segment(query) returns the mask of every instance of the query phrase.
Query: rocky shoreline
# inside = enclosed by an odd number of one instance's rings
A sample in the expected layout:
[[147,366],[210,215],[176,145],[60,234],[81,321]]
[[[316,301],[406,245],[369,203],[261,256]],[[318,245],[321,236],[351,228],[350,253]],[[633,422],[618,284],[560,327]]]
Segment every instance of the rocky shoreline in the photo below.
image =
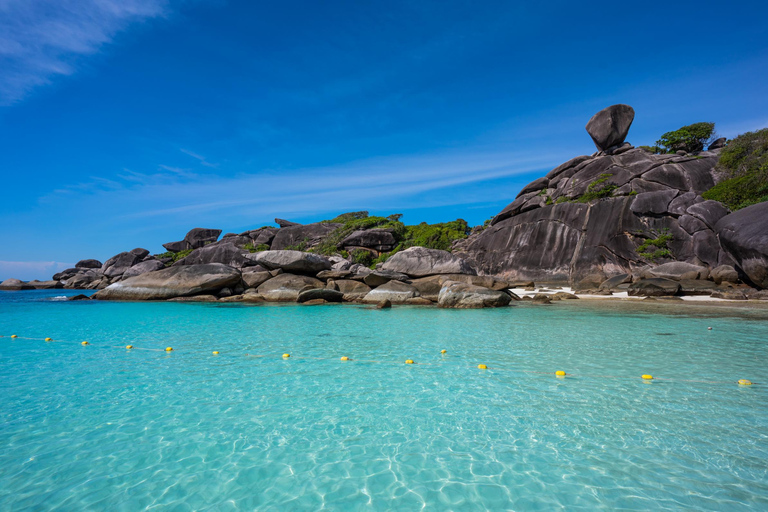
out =
[[[768,300],[768,201],[731,212],[721,203],[701,197],[720,180],[716,166],[725,141],[721,139],[694,153],[656,154],[645,148],[635,148],[625,141],[635,113],[628,105],[615,105],[593,115],[586,128],[599,151],[566,162],[523,188],[515,200],[488,222],[456,237],[448,250],[417,246],[404,247],[398,216],[366,224],[366,216],[352,217],[359,223],[345,223],[345,214],[335,220],[303,225],[276,218],[277,227],[267,226],[238,234],[203,228],[192,229],[181,241],[165,243],[166,253],[154,255],[142,247],[118,254],[103,263],[89,258],[45,281],[25,282],[11,278],[0,283],[0,290],[52,289],[56,288],[100,290],[91,297],[98,300],[165,300],[180,301],[344,303],[435,305],[448,308],[504,307],[525,299],[541,303],[577,297],[572,294],[514,293],[513,288],[536,292],[548,286],[568,286],[578,294],[603,296],[664,297],[694,296],[730,300]],[[376,264],[360,264],[360,254]]]

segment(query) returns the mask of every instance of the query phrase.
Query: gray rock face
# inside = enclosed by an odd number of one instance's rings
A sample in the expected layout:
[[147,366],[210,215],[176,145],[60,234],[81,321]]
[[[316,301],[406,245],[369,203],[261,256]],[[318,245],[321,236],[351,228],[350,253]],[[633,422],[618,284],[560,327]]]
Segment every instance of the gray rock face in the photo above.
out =
[[149,256],[150,252],[149,250],[142,248],[136,248],[128,252],[136,255],[139,259],[143,259]]
[[333,281],[335,285],[343,295],[344,301],[357,301],[361,300],[371,291],[371,287],[359,281],[343,279]]
[[268,271],[251,271],[247,269],[242,272],[242,278],[247,288],[256,288],[260,285],[273,277]]
[[126,270],[123,274],[123,279],[127,278],[132,277],[165,268],[165,265],[158,260],[147,260],[138,263]]
[[140,261],[140,258],[135,254],[131,252],[122,252],[106,261],[101,268],[103,274],[109,277],[113,277],[122,275],[128,269]]
[[93,269],[83,269],[85,271],[74,274],[63,282],[66,289],[97,289],[104,281],[105,277],[99,270]]
[[385,229],[371,229],[355,231],[342,240],[340,246],[345,248],[352,248],[356,247],[369,248],[379,251],[389,251],[394,248],[396,241],[391,230]]
[[203,247],[207,244],[215,242],[218,238],[222,231],[218,229],[198,228],[194,228],[187,233],[184,239],[187,243],[189,248],[195,249]]
[[317,279],[311,277],[298,275],[287,273],[283,273],[265,282],[258,287],[258,294],[267,301],[272,302],[295,302],[298,298],[300,293],[308,289],[324,288],[324,283]]
[[719,285],[724,282],[729,283],[738,283],[738,273],[735,268],[729,265],[722,265],[715,268],[711,271],[710,276],[715,283]]
[[733,259],[752,283],[761,288],[768,288],[768,220],[768,201],[747,207],[725,216],[718,221],[715,228],[721,246]]
[[34,286],[27,283],[18,279],[10,278],[0,283],[0,290],[13,291],[25,290],[29,290],[34,289]]
[[663,278],[678,281],[685,278],[684,276],[693,274],[693,279],[696,279],[708,276],[708,270],[707,268],[683,262],[670,262],[658,266],[648,270],[646,273],[649,277]]
[[708,151],[712,151],[716,149],[720,149],[724,147],[725,147],[727,140],[725,137],[722,137],[717,139],[710,144],[708,148]]
[[388,299],[393,304],[403,304],[407,303],[409,299],[420,296],[418,290],[414,287],[408,284],[398,281],[389,281],[383,285],[370,291],[362,300],[366,303],[378,303]]
[[238,270],[221,264],[176,266],[132,277],[111,285],[95,294],[92,298],[104,300],[164,300],[176,297],[182,297],[201,294],[205,292],[217,292],[223,288],[233,286],[240,282],[241,274]]
[[344,297],[342,292],[326,288],[313,288],[302,292],[298,295],[297,300],[298,303],[304,303],[313,300],[323,300],[327,302],[342,302]]
[[189,249],[189,245],[186,241],[182,240],[183,241],[171,242],[163,244],[163,246],[167,251],[174,252],[180,252]]
[[686,212],[690,215],[702,221],[712,230],[717,223],[717,222],[728,214],[729,210],[719,202],[711,200],[707,200],[705,201],[694,204],[687,208]]
[[511,296],[501,291],[492,290],[480,286],[452,281],[446,281],[440,291],[438,299],[438,306],[444,308],[458,308],[462,309],[473,308],[496,307],[508,306],[511,300]]
[[380,286],[392,280],[401,281],[407,281],[409,277],[405,274],[388,270],[376,270],[364,276],[363,281],[368,285],[372,287]]
[[277,218],[273,219],[277,225],[278,224],[280,228],[285,228],[294,226],[298,226],[302,225],[300,224],[283,219]]
[[297,225],[283,227],[279,230],[272,241],[270,248],[273,250],[283,250],[299,244],[304,244],[307,249],[315,246],[319,243],[329,234],[341,225],[340,224],[330,223],[313,223],[315,224]]
[[285,272],[316,274],[321,271],[331,269],[331,262],[326,258],[316,254],[299,251],[287,250],[272,250],[255,253],[249,256],[250,259],[268,269],[281,269]]
[[649,279],[643,279],[631,284],[628,288],[628,295],[633,296],[673,296],[678,294],[681,288],[678,282],[662,278],[651,278]]
[[618,104],[606,108],[600,111],[593,116],[586,125],[586,129],[599,151],[604,151],[623,143],[634,119],[635,111],[630,105]]
[[26,283],[31,286],[35,289],[58,289],[63,288],[63,284],[61,282],[54,280],[41,281],[37,280],[33,280]]
[[227,240],[222,241],[209,244],[197,249],[193,250],[190,254],[176,262],[175,265],[195,265],[213,263],[219,263],[240,269],[255,264],[252,260],[247,257],[248,251],[239,248]]
[[75,268],[96,269],[100,269],[103,264],[99,260],[93,259],[87,259],[81,260],[77,263],[76,262]]
[[[478,234],[474,234],[454,248],[454,253],[471,261],[479,273],[497,275],[509,280],[578,284],[591,275],[592,289],[613,275],[630,274],[652,263],[660,264],[675,260],[716,266],[723,261],[716,241],[712,243],[713,232],[707,224],[686,211],[704,202],[700,195],[714,183],[714,167],[717,160],[716,154],[702,154],[700,158],[653,154],[640,149],[631,149],[622,153],[592,157],[579,157],[556,168],[547,175],[549,183],[541,196],[538,191],[521,195],[493,219],[490,226]],[[651,247],[646,253],[651,254],[658,249],[668,249],[672,256],[647,259],[639,254],[638,248],[644,241],[655,239],[665,234],[670,236],[666,247]],[[606,185],[612,186],[611,196],[586,202],[580,200],[585,192]],[[701,216],[700,210],[715,211],[715,206],[691,210]]]
[[475,269],[464,259],[445,251],[420,247],[412,247],[391,256],[383,265],[382,269],[401,273],[413,277],[422,277],[439,274],[476,274]]

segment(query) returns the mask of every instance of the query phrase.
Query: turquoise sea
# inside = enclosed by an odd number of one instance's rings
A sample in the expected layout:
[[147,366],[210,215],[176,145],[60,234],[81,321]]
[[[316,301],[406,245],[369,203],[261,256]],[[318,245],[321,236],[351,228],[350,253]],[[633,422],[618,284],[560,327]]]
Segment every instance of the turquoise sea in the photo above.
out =
[[[71,302],[55,299],[72,291],[0,292],[0,510],[674,510],[767,510],[768,499],[768,310],[739,307],[702,307],[671,302],[619,303],[569,301],[546,306],[523,305],[495,310],[444,310],[411,306],[380,310],[354,305],[334,306]],[[735,384],[742,377],[756,383],[748,387]],[[557,379],[556,369],[571,374]],[[651,383],[639,378],[652,373]]]

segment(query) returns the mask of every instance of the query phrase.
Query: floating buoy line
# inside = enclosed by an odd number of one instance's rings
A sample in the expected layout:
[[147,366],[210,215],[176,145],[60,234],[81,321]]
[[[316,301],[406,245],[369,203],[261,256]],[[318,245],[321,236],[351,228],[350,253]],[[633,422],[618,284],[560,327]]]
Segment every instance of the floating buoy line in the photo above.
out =
[[[740,379],[736,381],[721,381],[654,377],[649,374],[643,374],[639,376],[618,376],[568,373],[562,370],[558,370],[554,372],[548,372],[498,367],[490,367],[486,364],[480,363],[476,367],[481,370],[490,370],[504,372],[525,373],[543,375],[553,375],[561,379],[568,377],[573,378],[600,378],[623,379],[640,379],[647,383],[654,381],[698,383],[713,384],[736,384],[740,386],[751,386],[757,384],[747,379]],[[336,357],[327,357],[293,356],[287,352],[280,355],[259,355],[246,353],[244,357],[259,358],[275,358],[279,357],[286,361],[290,359],[326,361],[336,359]],[[174,348],[169,346],[164,349],[135,347],[135,345],[117,346],[105,345],[101,348],[118,348],[128,350],[140,350],[169,353],[174,351]],[[41,338],[23,337],[14,334],[9,336],[0,335],[0,338],[6,338],[18,340],[23,340],[68,343],[76,343],[71,341],[54,339],[50,337]],[[354,359],[347,356],[341,356],[340,360],[344,362],[352,362],[382,364],[404,364],[400,362],[376,360]],[[410,358],[403,361],[407,365],[430,366],[438,365],[443,366],[444,362],[435,363],[431,362],[417,362]],[[89,341],[84,340],[79,342],[81,346],[92,346]],[[443,356],[447,355],[447,350],[443,349],[439,352]],[[213,351],[212,355],[216,356],[220,355],[220,351]]]

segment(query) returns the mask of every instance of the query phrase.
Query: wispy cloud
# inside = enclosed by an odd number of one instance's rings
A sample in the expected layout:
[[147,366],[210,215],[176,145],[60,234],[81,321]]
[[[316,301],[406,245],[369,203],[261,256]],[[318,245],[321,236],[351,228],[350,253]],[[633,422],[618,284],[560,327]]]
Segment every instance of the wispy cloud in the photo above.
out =
[[58,75],[70,75],[76,70],[78,58],[98,52],[104,45],[110,43],[117,33],[125,29],[132,23],[163,15],[167,5],[167,0],[0,0],[0,94],[0,105],[10,105],[22,99],[36,87],[50,83]]
[[201,165],[208,167],[214,168],[218,168],[220,164],[218,163],[212,163],[207,161],[206,157],[203,156],[191,151],[184,149],[180,149],[181,152],[198,160]]
[[67,268],[71,268],[74,264],[54,261],[0,261],[0,281],[9,278],[15,278],[25,280],[50,278],[50,276]]
[[[161,174],[124,173],[119,186],[98,181],[67,188],[67,199],[71,201],[73,194],[87,194],[92,209],[107,208],[113,221],[136,222],[140,220],[177,218],[191,223],[195,219],[217,218],[220,222],[244,223],[250,218],[268,218],[283,214],[297,215],[340,211],[346,209],[398,208],[457,205],[488,201],[488,196],[469,193],[467,188],[472,184],[517,176],[548,169],[568,158],[567,154],[532,152],[490,152],[462,150],[424,156],[407,156],[369,159],[336,166],[288,170],[266,170],[226,177],[209,174],[198,175],[172,172]],[[44,197],[46,203],[55,203],[61,198],[59,191]],[[513,197],[511,193],[494,195],[493,200]],[[443,188],[451,193],[436,193]],[[415,205],[413,198],[417,196],[421,198]]]

